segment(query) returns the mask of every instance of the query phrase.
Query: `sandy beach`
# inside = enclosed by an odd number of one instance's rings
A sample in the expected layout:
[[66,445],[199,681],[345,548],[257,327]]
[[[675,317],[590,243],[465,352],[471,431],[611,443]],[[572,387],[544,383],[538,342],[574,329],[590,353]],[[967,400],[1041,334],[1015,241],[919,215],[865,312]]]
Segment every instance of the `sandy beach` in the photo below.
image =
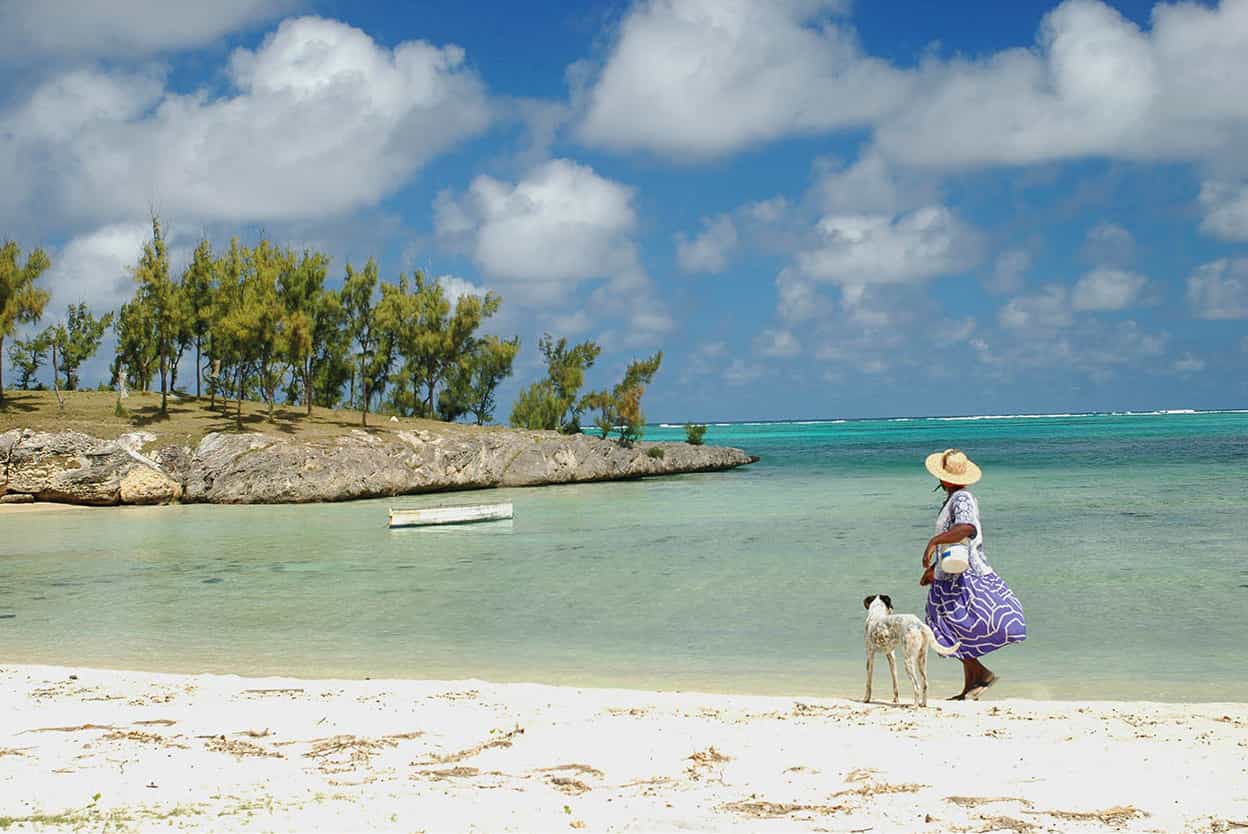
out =
[[330,681],[141,673],[8,664],[0,672],[0,827],[6,830],[451,831],[848,831],[1248,831],[1248,705],[1022,701],[940,702],[920,711],[904,704],[558,687],[466,681]]

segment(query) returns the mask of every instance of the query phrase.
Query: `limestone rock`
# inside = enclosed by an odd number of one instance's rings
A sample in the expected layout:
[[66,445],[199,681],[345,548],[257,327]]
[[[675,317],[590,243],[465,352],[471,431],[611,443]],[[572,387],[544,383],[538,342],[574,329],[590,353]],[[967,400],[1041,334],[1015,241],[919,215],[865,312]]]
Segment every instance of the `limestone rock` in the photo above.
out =
[[[156,438],[135,433],[111,442],[76,433],[9,432],[0,436],[0,468],[8,491],[33,495],[42,500],[81,504],[160,503],[178,500],[217,503],[293,503],[335,501],[441,491],[609,480],[727,469],[753,462],[739,449],[676,443],[623,445],[593,437],[541,431],[455,429],[443,433],[420,430],[391,433],[356,430],[332,439],[303,440],[257,434],[213,433],[205,436],[194,450],[169,445],[147,455],[141,448]],[[662,457],[647,454],[655,445],[664,448]]]
[[121,476],[133,465],[133,460],[126,450],[114,441],[105,441],[77,432],[51,433],[24,431],[9,451],[7,491],[34,494],[39,500],[78,504],[110,505],[118,503]]
[[29,494],[21,493],[0,494],[0,504],[21,504],[34,502],[34,496]]
[[135,466],[122,478],[119,489],[120,503],[143,505],[171,503],[181,497],[182,485],[163,474],[145,466]]

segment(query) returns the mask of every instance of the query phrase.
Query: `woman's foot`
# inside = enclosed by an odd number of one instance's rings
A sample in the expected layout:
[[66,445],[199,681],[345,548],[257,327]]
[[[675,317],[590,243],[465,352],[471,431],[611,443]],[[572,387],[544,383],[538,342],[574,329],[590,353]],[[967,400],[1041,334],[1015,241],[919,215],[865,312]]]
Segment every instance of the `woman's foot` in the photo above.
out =
[[963,694],[973,700],[978,700],[981,694],[990,687],[997,682],[997,675],[990,673],[988,677],[982,679]]

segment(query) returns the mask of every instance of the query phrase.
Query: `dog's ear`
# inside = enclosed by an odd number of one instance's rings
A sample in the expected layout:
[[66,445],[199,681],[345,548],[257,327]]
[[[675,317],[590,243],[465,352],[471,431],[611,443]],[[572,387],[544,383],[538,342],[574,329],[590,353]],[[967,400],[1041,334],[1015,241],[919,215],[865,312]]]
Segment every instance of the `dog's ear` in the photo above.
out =
[[893,606],[891,601],[891,597],[887,595],[880,595],[879,599],[882,599],[885,603],[887,608],[890,612],[893,611]]
[[864,598],[864,608],[869,609],[872,602],[876,597],[875,595],[871,595]]

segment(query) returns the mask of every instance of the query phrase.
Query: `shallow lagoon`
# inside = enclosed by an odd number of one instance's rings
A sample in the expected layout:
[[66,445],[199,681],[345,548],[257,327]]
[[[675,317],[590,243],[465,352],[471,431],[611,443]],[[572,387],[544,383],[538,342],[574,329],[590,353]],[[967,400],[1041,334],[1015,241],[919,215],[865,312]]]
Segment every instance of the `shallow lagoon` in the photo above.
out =
[[[966,448],[987,473],[975,490],[983,509],[989,559],[1022,598],[1030,639],[990,657],[1005,696],[1243,701],[1248,682],[1241,643],[1248,624],[1248,413],[1220,413],[952,420],[818,422],[711,426],[707,442],[739,446],[764,458],[746,470],[645,481],[579,485],[309,506],[186,506],[0,514],[0,661],[180,671],[332,677],[460,678],[711,691],[859,696],[862,685],[862,597],[889,592],[900,610],[922,613],[919,559],[940,499],[920,463],[924,453],[953,444]],[[514,522],[443,529],[387,530],[386,507],[505,498],[515,501]],[[934,693],[958,688],[960,668],[932,656]],[[679,428],[650,428],[647,439],[682,439]]]

